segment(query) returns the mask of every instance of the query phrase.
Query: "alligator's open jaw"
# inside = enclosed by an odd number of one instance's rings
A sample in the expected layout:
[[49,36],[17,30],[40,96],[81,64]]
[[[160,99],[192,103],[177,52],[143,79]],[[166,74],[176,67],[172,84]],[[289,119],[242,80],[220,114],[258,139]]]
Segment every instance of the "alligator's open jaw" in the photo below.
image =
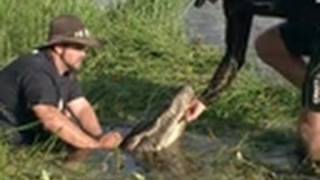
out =
[[195,95],[191,87],[189,86],[184,86],[173,99],[169,105],[161,112],[160,116],[156,117],[156,118],[146,122],[142,122],[137,125],[125,138],[123,142],[120,146],[121,148],[126,150],[143,152],[148,151],[159,151],[168,147],[176,141],[182,135],[185,130],[187,123],[184,119],[185,117],[185,113]]

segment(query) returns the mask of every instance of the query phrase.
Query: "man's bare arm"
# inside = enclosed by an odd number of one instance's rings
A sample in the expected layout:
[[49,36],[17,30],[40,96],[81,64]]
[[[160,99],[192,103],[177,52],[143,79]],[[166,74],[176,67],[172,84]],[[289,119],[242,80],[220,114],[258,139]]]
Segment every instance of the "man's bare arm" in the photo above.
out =
[[94,110],[90,103],[88,102],[86,98],[82,97],[81,97],[73,100],[67,104],[69,110],[73,116],[76,116],[73,118],[76,118],[82,126],[83,129],[93,136],[101,136],[103,133],[101,126]]
[[82,97],[75,99],[68,103],[68,108],[71,113],[80,123],[81,124],[83,129],[88,133],[93,136],[99,136],[100,138],[99,140],[102,145],[108,149],[113,149],[117,147],[123,139],[122,135],[118,132],[110,132],[106,134],[103,134],[103,131],[95,112],[92,106],[86,98]]
[[88,135],[84,132],[74,123],[64,115],[55,107],[50,105],[45,105],[42,104],[38,105],[34,105],[33,110],[40,121],[47,130],[55,134],[64,141],[73,146],[77,148],[86,149],[93,149],[100,148],[100,143]]

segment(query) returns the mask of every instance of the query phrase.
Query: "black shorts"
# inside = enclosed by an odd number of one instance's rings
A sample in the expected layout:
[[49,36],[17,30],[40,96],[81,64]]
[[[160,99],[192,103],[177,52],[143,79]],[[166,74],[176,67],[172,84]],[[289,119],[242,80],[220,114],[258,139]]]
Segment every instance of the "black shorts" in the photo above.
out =
[[281,35],[283,39],[286,46],[291,53],[295,55],[310,55],[312,50],[312,47],[314,42],[314,38],[317,33],[317,27],[309,23],[297,22],[291,22],[289,21],[284,23],[279,26]]
[[294,55],[298,56],[305,55],[310,57],[310,61],[308,67],[306,78],[303,86],[302,93],[302,103],[304,107],[316,111],[320,111],[320,48],[316,48],[320,46],[320,29],[320,25],[312,24],[311,23],[295,22],[288,21],[284,23],[279,26],[280,32],[285,44],[289,51]]

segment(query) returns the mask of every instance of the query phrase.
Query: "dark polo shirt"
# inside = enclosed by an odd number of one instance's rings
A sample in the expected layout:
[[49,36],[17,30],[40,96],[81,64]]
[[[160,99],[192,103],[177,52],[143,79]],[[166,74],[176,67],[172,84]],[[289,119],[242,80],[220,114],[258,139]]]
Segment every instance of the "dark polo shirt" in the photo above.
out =
[[63,75],[59,75],[48,52],[44,51],[40,51],[40,52],[23,56],[17,59],[0,71],[0,108],[5,109],[8,113],[0,111],[0,127],[7,129],[15,128],[22,129],[17,132],[19,137],[15,137],[15,143],[32,143],[36,138],[41,139],[45,139],[47,134],[39,122],[37,121],[31,108],[35,105],[40,104],[46,104],[56,106],[60,111],[64,108],[66,103],[78,97],[82,96],[82,91],[75,77],[74,73],[67,73]]

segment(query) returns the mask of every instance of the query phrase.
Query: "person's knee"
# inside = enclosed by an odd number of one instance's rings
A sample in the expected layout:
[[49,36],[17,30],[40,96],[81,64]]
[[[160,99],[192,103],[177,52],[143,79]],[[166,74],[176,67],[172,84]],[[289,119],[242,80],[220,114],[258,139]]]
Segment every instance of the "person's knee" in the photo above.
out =
[[264,43],[265,41],[265,37],[264,37],[265,35],[263,34],[261,34],[255,39],[254,43],[256,51],[259,56],[263,54],[265,47]]
[[256,38],[254,43],[257,54],[265,63],[269,64],[273,64],[272,61],[275,60],[277,59],[272,57],[281,55],[281,48],[277,48],[282,44],[280,44],[282,41],[277,28],[273,28],[266,31],[260,35]]
[[[268,47],[267,43],[268,39],[268,35],[267,35],[264,33],[260,35],[256,38],[254,43],[256,51],[259,57],[262,57],[266,56],[266,52]],[[261,58],[263,59],[265,58]]]

